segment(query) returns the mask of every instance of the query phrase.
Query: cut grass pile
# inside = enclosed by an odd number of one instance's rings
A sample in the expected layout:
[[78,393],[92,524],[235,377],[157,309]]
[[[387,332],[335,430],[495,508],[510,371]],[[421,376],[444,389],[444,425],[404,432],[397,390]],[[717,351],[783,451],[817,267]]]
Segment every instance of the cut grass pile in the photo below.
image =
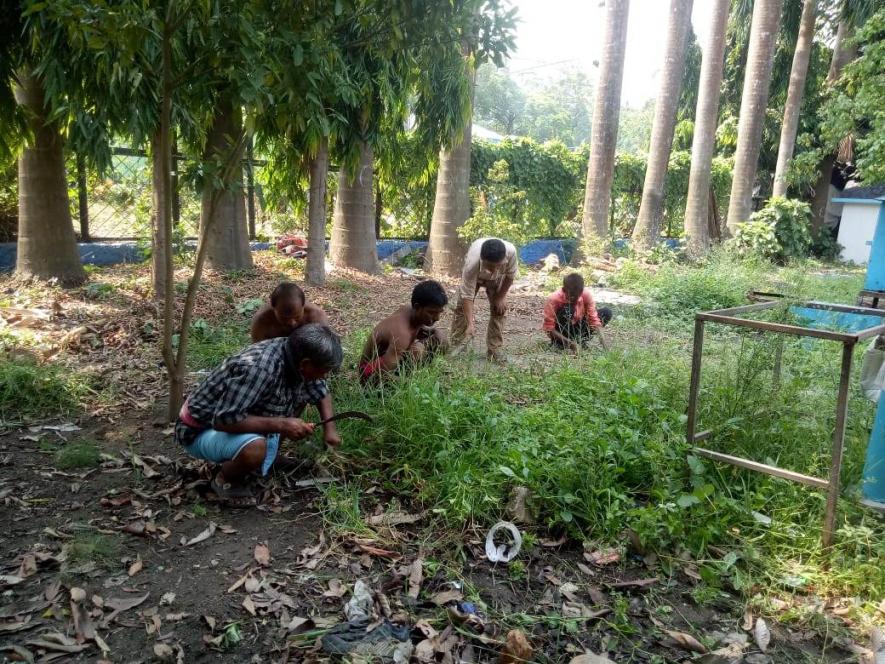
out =
[[87,377],[55,364],[39,364],[28,360],[0,358],[0,420],[10,422],[69,414],[77,409],[81,398],[87,390]]
[[99,449],[95,443],[87,440],[75,441],[66,444],[55,452],[54,459],[55,465],[62,470],[94,467],[98,465],[101,461]]

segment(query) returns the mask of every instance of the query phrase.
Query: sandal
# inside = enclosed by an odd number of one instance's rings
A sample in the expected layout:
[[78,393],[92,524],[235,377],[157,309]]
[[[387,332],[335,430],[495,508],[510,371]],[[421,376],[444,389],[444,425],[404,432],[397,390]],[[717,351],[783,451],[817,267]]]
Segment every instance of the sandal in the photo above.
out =
[[249,487],[245,486],[235,486],[229,483],[222,483],[218,482],[218,474],[211,480],[211,488],[214,492],[217,500],[231,507],[253,507],[257,505],[257,500],[255,495]]

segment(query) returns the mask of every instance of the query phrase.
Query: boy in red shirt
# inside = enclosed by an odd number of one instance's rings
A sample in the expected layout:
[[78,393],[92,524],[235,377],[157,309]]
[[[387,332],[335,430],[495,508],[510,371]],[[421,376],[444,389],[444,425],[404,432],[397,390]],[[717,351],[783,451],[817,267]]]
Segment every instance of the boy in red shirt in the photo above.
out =
[[585,288],[582,275],[577,272],[565,276],[562,288],[549,296],[544,308],[543,328],[547,333],[553,346],[577,352],[580,347],[586,347],[589,340],[594,334],[598,336],[603,349],[609,350],[601,329],[611,320],[613,313],[609,308],[604,307],[597,310],[590,290]]

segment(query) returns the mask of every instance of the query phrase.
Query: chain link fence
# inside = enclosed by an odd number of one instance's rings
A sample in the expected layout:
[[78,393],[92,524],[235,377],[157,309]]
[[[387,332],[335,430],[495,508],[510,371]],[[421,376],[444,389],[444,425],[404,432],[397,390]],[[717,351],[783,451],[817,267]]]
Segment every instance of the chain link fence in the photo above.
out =
[[[77,157],[74,164],[69,165],[69,194],[74,229],[79,242],[149,240],[151,235],[152,175],[150,159],[146,151],[116,146],[112,151],[112,162],[109,170],[100,174],[88,168],[83,158]],[[186,156],[176,155],[173,177],[173,222],[183,237],[190,239],[196,238],[199,228],[201,200],[199,195],[183,176],[188,164]],[[243,184],[250,240],[270,233],[260,184],[256,180],[259,169],[265,167],[266,161],[254,159],[250,150],[243,162]]]

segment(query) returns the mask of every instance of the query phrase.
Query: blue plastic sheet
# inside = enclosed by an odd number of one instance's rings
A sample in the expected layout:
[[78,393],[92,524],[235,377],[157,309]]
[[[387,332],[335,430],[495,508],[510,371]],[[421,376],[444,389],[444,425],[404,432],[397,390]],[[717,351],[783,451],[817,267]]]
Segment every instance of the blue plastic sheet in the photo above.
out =
[[791,306],[788,310],[799,318],[799,325],[815,329],[852,333],[880,325],[883,319],[878,316],[851,313],[796,306]]

